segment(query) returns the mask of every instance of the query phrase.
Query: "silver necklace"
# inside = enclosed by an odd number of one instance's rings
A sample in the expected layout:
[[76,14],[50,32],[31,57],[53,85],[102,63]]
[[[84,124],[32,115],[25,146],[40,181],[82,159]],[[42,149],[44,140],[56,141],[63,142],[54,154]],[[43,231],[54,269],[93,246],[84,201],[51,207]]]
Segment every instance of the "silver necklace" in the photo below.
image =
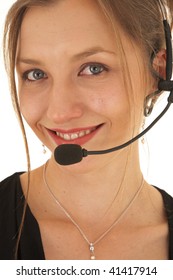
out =
[[53,199],[57,205],[58,205],[61,210],[72,223],[78,230],[83,238],[87,243],[89,245],[90,257],[91,260],[95,260],[96,259],[95,252],[95,245],[101,241],[117,224],[124,216],[132,205],[134,201],[135,201],[141,190],[143,186],[144,180],[143,178],[139,188],[132,199],[127,206],[121,213],[119,217],[115,220],[107,230],[99,236],[100,237],[93,242],[90,242],[89,240],[83,231],[73,218],[61,203],[54,194],[51,189],[47,182],[46,177],[46,170],[48,161],[47,161],[44,166],[43,171],[43,179],[44,183]]

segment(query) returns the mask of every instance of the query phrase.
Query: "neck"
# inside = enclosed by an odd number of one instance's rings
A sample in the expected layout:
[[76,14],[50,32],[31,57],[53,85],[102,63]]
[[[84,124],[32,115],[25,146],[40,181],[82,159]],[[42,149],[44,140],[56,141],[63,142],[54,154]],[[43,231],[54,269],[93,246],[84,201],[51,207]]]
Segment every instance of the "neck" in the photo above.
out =
[[81,220],[86,221],[88,218],[91,222],[91,215],[94,221],[98,216],[102,217],[113,207],[114,211],[123,209],[133,197],[141,184],[142,176],[139,166],[139,160],[134,151],[130,153],[126,151],[121,153],[113,160],[108,164],[98,168],[96,168],[89,172],[76,172],[76,168],[60,168],[51,157],[50,162],[49,160],[46,172],[46,179],[54,194],[62,203],[67,209],[72,209],[73,214],[75,217],[81,215]]

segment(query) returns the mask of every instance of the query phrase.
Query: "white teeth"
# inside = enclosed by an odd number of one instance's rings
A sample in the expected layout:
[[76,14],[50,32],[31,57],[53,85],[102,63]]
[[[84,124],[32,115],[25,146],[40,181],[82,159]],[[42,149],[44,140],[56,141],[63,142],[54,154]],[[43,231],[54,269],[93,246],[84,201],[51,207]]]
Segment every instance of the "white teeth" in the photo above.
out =
[[83,137],[85,135],[84,131],[80,131],[82,132],[79,132],[79,137]]
[[79,137],[77,133],[73,133],[75,134],[71,134],[71,140],[77,139]]
[[69,134],[64,134],[63,136],[62,132],[60,135],[62,139],[63,138],[66,140],[71,140],[71,138]]
[[78,138],[82,137],[89,134],[95,130],[95,128],[90,130],[89,129],[85,131],[82,131],[74,133],[63,133],[65,134],[58,132],[56,132],[56,135],[63,139],[67,141],[74,140]]
[[86,135],[93,131],[94,130],[88,130],[84,133],[86,133]]

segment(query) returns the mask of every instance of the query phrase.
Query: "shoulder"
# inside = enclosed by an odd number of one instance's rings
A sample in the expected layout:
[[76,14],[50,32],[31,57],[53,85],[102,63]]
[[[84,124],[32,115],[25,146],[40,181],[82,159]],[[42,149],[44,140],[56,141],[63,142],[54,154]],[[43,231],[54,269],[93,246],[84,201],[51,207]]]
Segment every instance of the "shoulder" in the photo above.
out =
[[15,173],[12,175],[6,178],[2,181],[0,183],[0,208],[6,203],[6,199],[10,200],[15,198],[17,195],[17,193],[20,193],[21,195],[22,191],[20,181],[20,175],[24,172],[18,172],[20,173]]
[[6,179],[0,182],[0,249],[0,259],[3,260],[1,259],[9,260],[14,259],[14,250],[16,243],[16,234],[18,230],[19,226],[19,219],[21,215],[22,204],[23,200],[23,195],[20,182],[20,174],[22,173],[16,173],[6,178]]
[[9,188],[10,186],[15,185],[20,183],[20,175],[24,172],[17,172],[4,179],[0,182],[0,193],[1,193]]
[[164,206],[166,214],[168,220],[169,234],[169,259],[172,260],[173,260],[173,197],[171,196],[165,191],[161,189],[157,188],[160,192],[162,196],[164,204]]
[[172,217],[173,215],[173,197],[167,193],[167,192],[162,189],[158,188],[155,188],[161,193],[163,200],[165,209],[168,215],[169,216],[172,212]]
[[173,230],[173,197],[167,193],[167,192],[162,189],[156,187],[157,190],[161,193],[162,197],[165,210],[167,218],[172,230]]

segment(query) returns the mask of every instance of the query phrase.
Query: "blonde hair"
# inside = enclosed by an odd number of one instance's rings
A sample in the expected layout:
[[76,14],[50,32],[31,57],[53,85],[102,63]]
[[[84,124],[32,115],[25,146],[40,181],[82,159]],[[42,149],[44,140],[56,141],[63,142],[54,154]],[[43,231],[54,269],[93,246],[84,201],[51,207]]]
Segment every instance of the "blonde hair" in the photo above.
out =
[[[111,23],[119,40],[118,31],[115,30],[117,20],[128,36],[138,44],[144,53],[144,58],[147,62],[148,66],[150,66],[152,54],[158,52],[163,47],[165,42],[163,24],[163,15],[161,9],[161,2],[163,11],[167,11],[169,16],[168,20],[172,27],[173,7],[173,0],[163,0],[162,2],[158,0],[128,0],[96,0],[100,8]],[[63,0],[17,0],[12,6],[7,15],[4,30],[4,58],[6,70],[9,78],[10,89],[13,105],[20,123],[21,128],[24,139],[28,165],[28,192],[29,190],[30,166],[30,160],[28,143],[19,104],[15,79],[15,70],[17,46],[18,39],[22,22],[28,9],[38,6],[43,7],[56,4],[57,2]],[[23,215],[18,237],[16,251],[16,259],[23,224],[27,205],[27,194],[26,198]],[[120,41],[120,44],[122,60],[125,65],[124,68],[127,66],[125,60],[123,57],[123,49]]]

